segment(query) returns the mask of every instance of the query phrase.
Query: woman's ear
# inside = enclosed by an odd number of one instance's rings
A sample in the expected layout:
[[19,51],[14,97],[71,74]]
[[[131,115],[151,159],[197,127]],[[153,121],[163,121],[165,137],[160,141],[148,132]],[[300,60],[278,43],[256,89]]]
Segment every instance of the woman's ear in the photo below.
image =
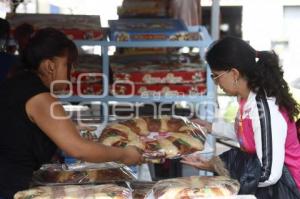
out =
[[231,69],[233,73],[234,81],[238,81],[240,77],[240,72],[235,68],[233,68]]
[[47,74],[53,74],[55,70],[55,65],[53,61],[49,59],[46,59],[42,61],[40,66],[41,70],[42,71]]

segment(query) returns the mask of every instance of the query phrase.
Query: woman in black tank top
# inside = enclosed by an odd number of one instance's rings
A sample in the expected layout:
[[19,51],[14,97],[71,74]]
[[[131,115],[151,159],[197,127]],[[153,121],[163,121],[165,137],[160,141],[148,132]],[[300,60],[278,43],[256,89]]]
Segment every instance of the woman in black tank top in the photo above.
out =
[[49,162],[55,151],[57,146],[66,153],[78,159],[91,162],[100,162],[117,161],[127,164],[138,164],[141,160],[141,156],[136,148],[130,147],[123,149],[112,147],[108,147],[98,143],[82,139],[73,123],[70,119],[59,119],[66,116],[64,109],[58,102],[58,100],[50,94],[50,88],[52,83],[53,85],[53,91],[63,90],[65,85],[61,84],[54,84],[55,80],[68,80],[71,68],[71,66],[77,57],[77,49],[73,42],[66,37],[63,33],[51,28],[47,28],[39,31],[30,40],[24,55],[24,62],[26,69],[13,77],[0,84],[0,102],[1,106],[0,123],[1,127],[0,134],[0,198],[12,198],[17,191],[28,189],[33,171],[38,169],[43,164]]

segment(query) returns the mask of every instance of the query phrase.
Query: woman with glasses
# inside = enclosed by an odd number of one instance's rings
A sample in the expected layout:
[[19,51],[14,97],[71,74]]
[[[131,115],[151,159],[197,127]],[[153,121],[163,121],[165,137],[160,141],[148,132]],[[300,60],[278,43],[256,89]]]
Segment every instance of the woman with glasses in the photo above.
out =
[[[233,149],[221,155],[220,156],[229,172],[232,177],[238,178],[241,184],[241,193],[246,194],[254,194],[259,198],[300,198],[300,145],[297,136],[297,131],[295,123],[295,119],[299,114],[299,106],[293,98],[289,91],[287,83],[283,78],[283,72],[277,56],[274,52],[262,51],[257,51],[244,41],[239,38],[228,37],[218,41],[211,46],[206,55],[206,59],[212,70],[212,78],[215,82],[222,90],[229,95],[238,97],[239,105],[239,110],[237,114],[235,124],[231,124],[218,120],[212,123],[200,120],[195,120],[201,125],[205,126],[209,132],[215,135],[229,138],[238,142],[241,148],[237,149]],[[199,158],[186,157],[182,162],[203,169],[209,169],[214,170],[214,165]]]

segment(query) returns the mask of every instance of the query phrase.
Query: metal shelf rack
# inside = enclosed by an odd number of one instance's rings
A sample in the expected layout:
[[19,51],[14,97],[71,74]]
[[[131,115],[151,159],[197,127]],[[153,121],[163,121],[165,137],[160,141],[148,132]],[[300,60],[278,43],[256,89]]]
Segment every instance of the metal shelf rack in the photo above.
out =
[[[183,101],[190,102],[208,102],[208,104],[211,102],[215,102],[216,98],[216,90],[213,81],[210,76],[210,70],[207,66],[207,76],[206,81],[207,87],[207,91],[206,95],[200,96],[191,95],[179,96],[115,96],[109,95],[109,82],[108,78],[104,78],[103,83],[103,91],[102,95],[95,95],[73,96],[60,96],[60,99],[63,101],[82,102],[89,101],[98,101],[103,103],[107,103],[111,101],[124,102],[165,102],[179,102]],[[101,46],[102,62],[102,68],[103,74],[107,77],[109,77],[109,61],[108,48],[112,46],[125,48],[140,47],[146,48],[149,47],[194,47],[199,48],[200,56],[203,58],[205,55],[206,48],[211,44],[212,40],[207,31],[205,27],[201,26],[191,28],[194,30],[197,29],[201,32],[203,39],[195,41],[128,41],[124,42],[110,41],[99,41],[77,40],[75,41],[78,46],[86,45],[95,46]],[[213,113],[213,110],[209,111]],[[206,107],[207,108],[211,109],[212,108]]]
[[[102,95],[67,96],[60,96],[60,100],[66,102],[100,102],[101,106],[103,106],[102,111],[103,116],[107,122],[108,121],[109,113],[108,102],[124,102],[147,103],[151,102],[156,103],[168,103],[181,102],[200,103],[198,117],[211,121],[213,120],[216,106],[216,88],[213,81],[210,76],[211,72],[209,67],[207,67],[207,79],[206,77],[207,90],[206,95],[198,96],[191,95],[179,96],[113,96],[109,95],[109,79],[104,77],[103,84],[103,91]],[[171,47],[192,47],[199,48],[200,57],[204,59],[206,50],[212,42],[212,40],[205,27],[201,26],[188,28],[194,32],[195,30],[200,32],[202,36],[202,40],[192,41],[128,41],[124,42],[110,41],[99,41],[77,40],[74,42],[79,46],[101,46],[102,62],[102,68],[103,74],[107,77],[109,77],[109,63],[110,59],[108,54],[108,50],[110,46],[125,48],[135,48],[139,47],[143,48],[162,47],[160,48]],[[207,144],[212,147],[211,153],[215,153],[215,138],[212,136],[207,136]],[[200,171],[200,175],[212,175],[209,173]]]

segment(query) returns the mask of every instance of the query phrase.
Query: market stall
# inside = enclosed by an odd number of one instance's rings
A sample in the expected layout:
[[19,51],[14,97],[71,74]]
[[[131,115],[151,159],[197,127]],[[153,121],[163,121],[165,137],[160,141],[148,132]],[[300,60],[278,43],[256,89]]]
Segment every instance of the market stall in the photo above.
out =
[[[32,24],[35,30],[50,26],[61,30],[76,43],[81,52],[77,64],[73,69],[68,89],[58,95],[62,102],[66,103],[65,109],[71,114],[73,121],[76,125],[81,126],[80,133],[82,137],[109,146],[119,147],[134,146],[140,150],[146,164],[162,164],[167,161],[177,160],[183,156],[193,154],[213,157],[215,144],[212,136],[208,135],[204,128],[190,120],[190,115],[208,120],[213,120],[216,97],[215,89],[209,68],[204,59],[205,52],[212,40],[205,27],[201,26],[189,27],[181,20],[168,18],[168,9],[166,1],[148,1],[143,2],[125,1],[119,9],[120,20],[110,20],[108,28],[101,28],[99,16],[34,14],[28,15],[12,15],[8,16],[13,28],[25,22]],[[195,176],[159,180],[155,181],[143,181],[140,177],[142,172],[141,167],[128,167],[122,164],[112,162],[97,164],[79,161],[60,152],[64,156],[61,163],[43,165],[33,176],[31,189],[17,192],[14,199],[39,198],[106,198],[127,199],[132,198],[159,199],[216,197],[221,198],[255,198],[251,196],[237,196],[240,186],[237,181],[227,176],[207,176],[213,173],[199,173],[205,176]],[[101,54],[88,54],[82,46],[96,46],[101,48]],[[112,109],[125,104],[125,116],[112,114]],[[189,109],[190,114],[174,115],[175,108],[181,114],[184,104],[196,107]],[[147,110],[142,107],[146,104],[153,104],[153,114],[144,114]],[[170,104],[172,108],[165,114],[161,114],[163,104]],[[128,109],[128,105],[138,109],[133,116]],[[114,55],[108,55],[109,47],[116,47]],[[148,18],[137,19],[142,16]]]

